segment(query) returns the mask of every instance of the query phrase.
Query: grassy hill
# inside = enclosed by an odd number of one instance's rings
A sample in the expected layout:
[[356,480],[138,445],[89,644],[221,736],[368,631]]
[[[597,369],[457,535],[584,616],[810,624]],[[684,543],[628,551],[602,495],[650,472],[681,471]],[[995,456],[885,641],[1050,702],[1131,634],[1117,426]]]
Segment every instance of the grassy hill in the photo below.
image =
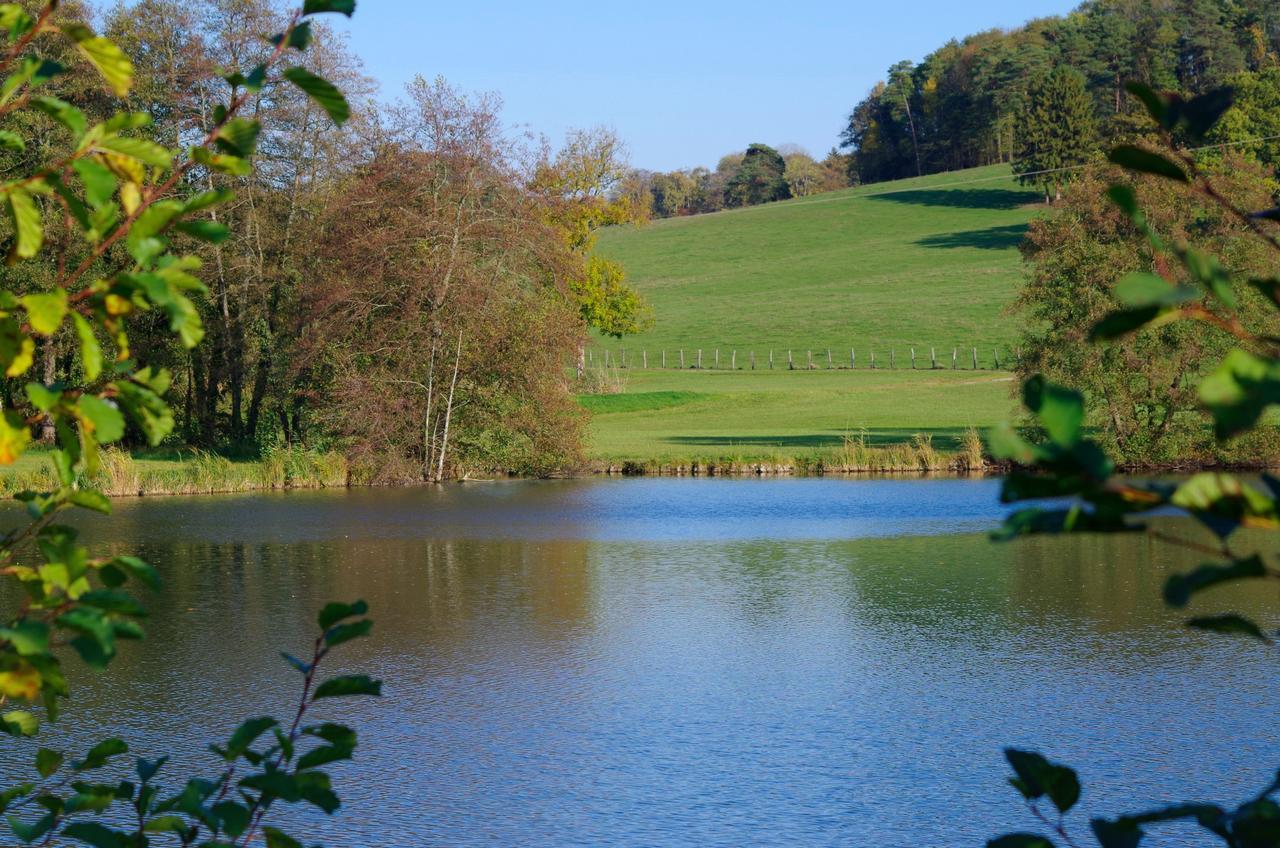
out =
[[1016,248],[1031,217],[1039,212],[1037,193],[1019,188],[1004,165],[840,191],[804,199],[605,231],[600,240],[599,253],[623,262],[632,284],[648,298],[658,319],[652,332],[620,342],[609,340],[599,345],[631,352],[705,348],[766,354],[769,347],[842,351],[847,362],[851,346],[864,358],[873,346],[882,360],[893,345],[901,358],[909,345],[942,349],[979,347],[985,360],[995,346],[1007,347],[1016,337],[1015,324],[1001,314],[1020,278],[1020,258]]
[[[625,348],[629,368],[596,375],[613,393],[584,395],[581,402],[593,413],[589,453],[596,461],[680,464],[695,460],[813,464],[813,460],[842,463],[852,442],[890,449],[929,438],[942,451],[959,449],[969,428],[981,430],[1015,414],[1011,376],[994,369],[994,352],[1005,354],[1017,336],[1017,321],[1005,313],[1023,274],[1017,247],[1030,219],[1041,212],[1037,194],[1018,188],[1005,167],[992,167],[841,191],[800,200],[606,231],[600,241],[600,253],[623,262],[633,285],[651,301],[657,320],[652,332],[623,340],[596,340],[592,367],[599,373],[605,349],[616,366]],[[785,370],[786,349],[791,348],[801,369],[812,349],[817,370]],[[675,369],[680,348],[691,366],[700,347],[705,370]],[[929,347],[937,347],[941,370],[928,370]],[[952,347],[961,349],[960,370],[950,371]],[[908,349],[915,346],[920,370],[911,370]],[[979,347],[980,371],[971,370],[973,347]],[[857,349],[857,370],[848,369],[850,347]],[[778,368],[767,370],[768,351],[773,350]],[[895,351],[897,369],[889,369],[889,350]],[[669,370],[657,368],[665,349]],[[756,354],[757,370],[749,370],[750,353]],[[916,461],[898,456],[888,466]],[[873,349],[879,369],[868,369]],[[648,370],[641,368],[643,350],[648,352]],[[721,369],[711,368],[718,347]],[[737,370],[727,370],[735,350]],[[827,349],[835,367],[827,370]]]

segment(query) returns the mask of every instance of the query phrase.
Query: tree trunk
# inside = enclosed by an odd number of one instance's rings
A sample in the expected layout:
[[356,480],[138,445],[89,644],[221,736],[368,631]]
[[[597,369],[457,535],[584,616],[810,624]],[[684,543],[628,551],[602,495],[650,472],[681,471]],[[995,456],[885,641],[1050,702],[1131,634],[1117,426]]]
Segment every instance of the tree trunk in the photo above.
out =
[[459,369],[462,340],[462,334],[460,330],[455,358],[455,363],[446,406],[440,452],[438,459],[436,481],[440,482],[443,477],[452,412],[454,395]]
[[[56,363],[57,353],[55,339],[51,337],[45,339],[43,343],[43,380],[46,386],[56,382]],[[56,428],[52,417],[46,415],[42,420],[39,441],[44,444],[53,445],[56,439]]]

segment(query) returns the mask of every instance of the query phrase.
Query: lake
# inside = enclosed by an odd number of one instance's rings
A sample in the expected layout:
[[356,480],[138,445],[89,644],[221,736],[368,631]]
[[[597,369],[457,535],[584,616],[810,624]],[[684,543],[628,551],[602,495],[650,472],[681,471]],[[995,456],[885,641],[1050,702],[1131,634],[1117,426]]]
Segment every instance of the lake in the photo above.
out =
[[[332,670],[366,671],[385,680],[385,698],[332,704],[328,716],[353,722],[362,736],[355,762],[333,770],[345,806],[334,818],[303,814],[300,829],[330,845],[622,845],[980,846],[991,835],[1033,825],[1007,780],[1002,746],[1031,747],[1082,769],[1086,814],[1109,814],[1189,799],[1238,803],[1270,780],[1280,756],[1273,720],[1280,702],[1269,653],[1247,642],[1186,631],[1158,599],[1163,578],[1200,561],[1141,538],[1038,539],[996,546],[984,534],[999,522],[998,482],[990,480],[643,479],[495,483],[426,488],[119,501],[113,519],[81,521],[98,549],[138,552],[161,568],[167,589],[152,599],[148,641],[128,647],[105,677],[78,672],[66,719],[40,741],[74,752],[114,727],[137,753],[155,756],[197,739],[176,762],[217,770],[212,757],[191,750],[221,739],[244,717],[288,713],[299,678],[277,651],[303,652],[313,637],[314,611],[328,599],[370,601],[375,637],[342,649]],[[1250,587],[1220,590],[1203,610],[1274,611],[1280,595]],[[1181,828],[1143,845],[1203,845],[1195,831]],[[0,765],[13,778],[31,750],[9,742]],[[1088,815],[1070,817],[1083,834]]]

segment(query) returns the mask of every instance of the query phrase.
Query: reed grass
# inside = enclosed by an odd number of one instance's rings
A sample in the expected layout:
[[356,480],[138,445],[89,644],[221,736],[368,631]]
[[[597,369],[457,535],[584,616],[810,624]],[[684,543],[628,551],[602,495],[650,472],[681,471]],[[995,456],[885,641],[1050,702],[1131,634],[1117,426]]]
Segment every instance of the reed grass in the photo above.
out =
[[[100,471],[80,481],[82,485],[96,489],[110,496],[192,495],[273,490],[343,487],[351,483],[346,460],[340,453],[275,448],[256,461],[235,461],[204,450],[184,453],[174,460],[139,459],[122,450],[103,450]],[[0,495],[8,496],[24,491],[41,491],[56,488],[59,484],[51,462],[23,462],[20,467],[0,472]]]

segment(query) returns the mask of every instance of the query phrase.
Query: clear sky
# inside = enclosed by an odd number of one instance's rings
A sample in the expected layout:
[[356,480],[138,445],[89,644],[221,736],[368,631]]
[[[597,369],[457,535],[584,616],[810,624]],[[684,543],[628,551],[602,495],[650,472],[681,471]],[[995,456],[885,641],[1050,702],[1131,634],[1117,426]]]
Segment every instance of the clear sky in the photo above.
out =
[[569,128],[610,125],[627,141],[634,166],[658,170],[714,164],[720,156],[753,142],[801,144],[819,157],[834,145],[849,111],[896,60],[920,58],[949,39],[994,27],[1014,27],[1033,17],[1066,12],[1077,4],[1072,0],[880,0],[757,2],[753,0],[651,0],[641,3],[612,0],[492,0],[488,2],[425,2],[421,0],[359,0],[356,16],[348,25],[353,47],[391,100],[414,75],[443,76],[460,88],[501,93],[507,121],[559,140]]

